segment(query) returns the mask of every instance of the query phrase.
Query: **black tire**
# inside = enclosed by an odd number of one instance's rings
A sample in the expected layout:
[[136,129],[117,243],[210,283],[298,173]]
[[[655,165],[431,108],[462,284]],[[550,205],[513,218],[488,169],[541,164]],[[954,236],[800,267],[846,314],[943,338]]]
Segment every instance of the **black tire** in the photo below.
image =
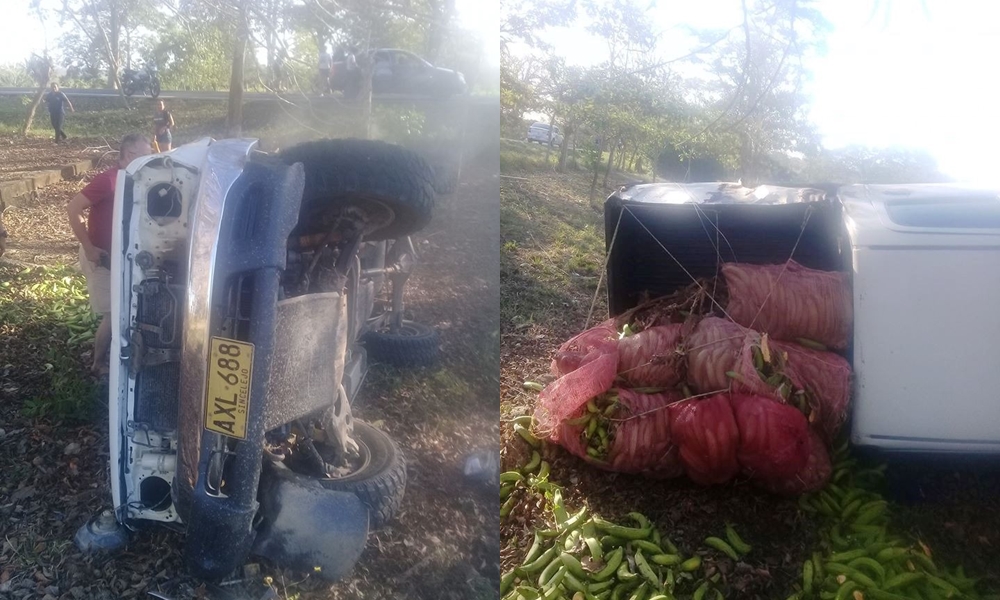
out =
[[399,367],[414,367],[431,366],[436,363],[439,355],[439,335],[436,330],[426,325],[410,321],[404,320],[398,333],[376,330],[368,332],[362,337],[369,357],[373,360]]
[[305,169],[305,184],[299,222],[293,235],[323,232],[329,229],[341,210],[351,206],[378,210],[389,209],[391,219],[365,231],[365,239],[375,241],[404,237],[420,230],[428,224],[432,216],[434,200],[434,172],[420,156],[399,146],[377,141],[354,139],[328,139],[302,143],[282,151],[279,157],[288,164],[301,162]]
[[396,443],[385,433],[362,421],[355,420],[353,424],[354,439],[361,448],[363,457],[367,451],[369,460],[361,469],[347,476],[336,479],[319,479],[320,484],[327,489],[353,493],[368,507],[370,518],[369,527],[373,530],[381,529],[398,513],[404,495],[406,483],[406,467],[404,458]]
[[135,89],[133,85],[129,84],[128,84],[124,86],[123,87],[123,92],[125,96],[130,97],[135,93]]
[[153,79],[150,86],[150,91],[153,98],[157,98],[161,91],[161,87],[160,83],[158,79]]

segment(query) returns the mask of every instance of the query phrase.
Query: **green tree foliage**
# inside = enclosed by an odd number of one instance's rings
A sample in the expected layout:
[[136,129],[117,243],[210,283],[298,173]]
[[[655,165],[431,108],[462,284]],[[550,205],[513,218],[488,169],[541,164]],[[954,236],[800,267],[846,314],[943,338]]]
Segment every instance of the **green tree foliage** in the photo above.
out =
[[95,86],[115,85],[115,75],[127,64],[137,68],[149,60],[156,63],[165,89],[226,89],[230,84],[237,32],[247,32],[244,87],[262,89],[273,80],[273,67],[280,62],[287,70],[286,79],[309,93],[313,91],[319,46],[355,45],[360,51],[382,47],[402,48],[421,54],[437,65],[461,70],[474,90],[498,91],[497,65],[482,59],[484,44],[496,44],[496,40],[482,40],[458,26],[454,0],[33,0],[47,23],[62,27],[58,42],[58,64],[70,66],[70,74],[63,79],[76,85]]
[[10,64],[0,65],[0,87],[32,87],[37,85],[28,72],[23,64]]
[[542,73],[544,58],[529,52],[515,53],[516,46],[543,51],[552,51],[540,35],[548,27],[565,25],[573,22],[578,12],[577,0],[566,0],[551,2],[537,2],[533,0],[513,0],[502,2],[500,8],[500,85],[502,128],[507,136],[523,137],[521,115],[527,111],[540,109],[544,103],[540,97],[544,92],[538,89],[544,77]]
[[738,172],[746,180],[769,177],[769,156],[776,151],[798,150],[800,139],[809,137],[809,127],[805,112],[806,103],[800,87],[807,76],[804,60],[822,50],[822,39],[830,27],[818,10],[812,7],[812,0],[779,0],[775,2],[758,2],[748,7],[744,1],[744,17],[741,37],[734,36],[716,48],[712,71],[717,75],[717,101],[707,105],[715,115],[705,129],[719,133],[729,148],[736,150]]
[[232,32],[214,20],[183,23],[172,21],[159,36],[151,52],[158,66],[163,89],[194,90],[224,90],[228,86],[232,64],[231,50],[233,42]]
[[501,54],[509,53],[513,44],[521,43],[533,48],[549,48],[540,35],[546,27],[565,25],[574,21],[578,11],[577,0],[536,1],[532,0],[508,0],[500,3],[500,22],[499,33]]
[[64,25],[70,25],[65,36],[59,42],[66,61],[79,65],[84,75],[88,77],[96,77],[99,72],[103,75],[109,87],[117,87],[120,70],[130,61],[126,53],[134,33],[138,39],[140,29],[158,28],[160,21],[160,13],[154,0],[63,0],[57,16]]

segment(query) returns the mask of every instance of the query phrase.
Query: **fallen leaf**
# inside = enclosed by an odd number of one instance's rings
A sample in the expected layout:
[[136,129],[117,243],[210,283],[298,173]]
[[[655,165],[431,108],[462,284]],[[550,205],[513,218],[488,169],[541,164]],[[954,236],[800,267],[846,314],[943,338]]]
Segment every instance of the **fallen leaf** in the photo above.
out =
[[24,499],[29,498],[35,493],[35,488],[32,486],[25,486],[27,487],[20,488],[14,491],[14,492],[11,496],[11,501],[16,503],[17,502]]
[[590,572],[596,572],[600,570],[604,565],[603,561],[594,559],[593,557],[588,556],[581,559],[581,564],[584,570]]

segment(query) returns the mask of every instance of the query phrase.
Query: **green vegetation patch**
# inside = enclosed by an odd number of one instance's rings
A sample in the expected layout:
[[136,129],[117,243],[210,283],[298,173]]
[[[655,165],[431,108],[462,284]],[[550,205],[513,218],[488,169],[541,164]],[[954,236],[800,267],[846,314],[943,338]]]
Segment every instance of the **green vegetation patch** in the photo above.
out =
[[96,391],[82,355],[91,348],[98,321],[90,309],[85,280],[82,274],[67,266],[20,268],[5,264],[0,267],[0,366],[3,370],[7,391],[17,391],[26,399],[22,410],[28,416],[84,419],[90,414]]

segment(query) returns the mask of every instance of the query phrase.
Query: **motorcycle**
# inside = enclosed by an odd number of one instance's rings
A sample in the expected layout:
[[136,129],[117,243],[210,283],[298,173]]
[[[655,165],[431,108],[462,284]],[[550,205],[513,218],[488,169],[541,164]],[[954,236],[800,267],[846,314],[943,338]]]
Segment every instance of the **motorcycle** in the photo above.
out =
[[80,527],[74,541],[82,551],[117,550],[143,522],[186,529],[185,562],[196,576],[215,582],[239,568],[252,553],[280,566],[309,571],[334,581],[350,572],[364,548],[369,532],[385,525],[398,512],[406,484],[405,458],[385,432],[353,417],[351,407],[364,380],[370,358],[404,364],[429,364],[438,348],[436,331],[402,319],[403,290],[417,257],[408,236],[428,224],[434,203],[433,174],[422,158],[398,146],[366,140],[325,140],[304,143],[270,155],[256,151],[254,139],[204,140],[135,160],[121,173],[115,206],[112,257],[112,345],[109,402],[112,507]]
[[130,69],[124,69],[121,77],[122,91],[127,96],[131,96],[137,93],[145,94],[147,91],[154,98],[159,96],[161,89],[156,69],[153,65],[147,65],[140,70]]

